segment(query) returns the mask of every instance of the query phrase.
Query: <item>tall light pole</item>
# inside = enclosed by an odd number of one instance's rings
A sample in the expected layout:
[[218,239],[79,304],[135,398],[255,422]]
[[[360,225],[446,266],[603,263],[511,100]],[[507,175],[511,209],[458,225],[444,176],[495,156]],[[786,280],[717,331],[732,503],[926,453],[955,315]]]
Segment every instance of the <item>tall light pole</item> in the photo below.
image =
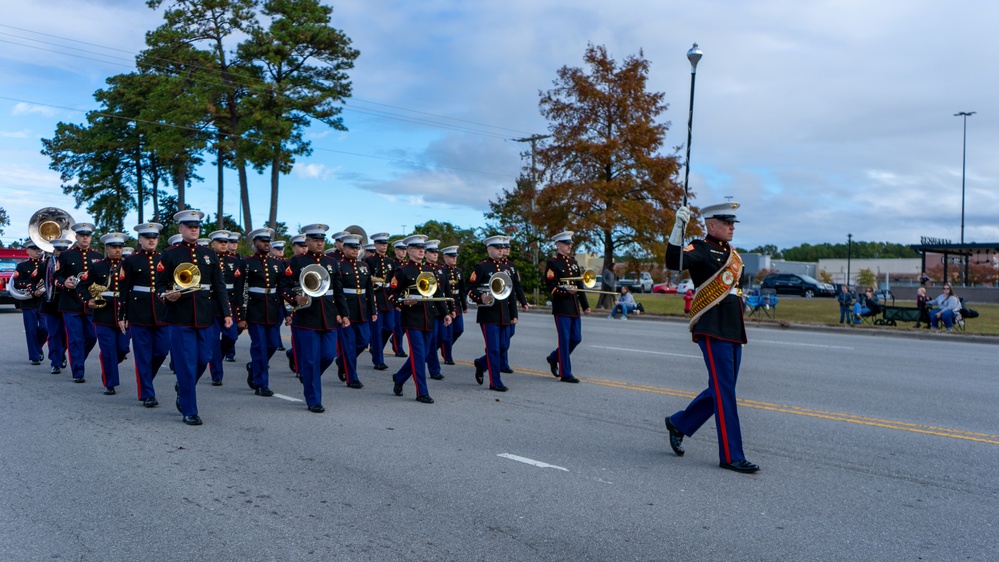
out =
[[850,288],[851,272],[852,246],[852,233],[848,233],[848,256],[847,273],[846,284],[848,289]]
[[965,188],[966,166],[966,143],[967,121],[967,117],[975,114],[977,112],[971,111],[973,112],[960,112],[953,115],[956,116],[962,116],[963,120],[963,138],[962,161],[962,199],[961,222],[961,229],[960,242],[964,244],[965,212]]
[[[533,256],[532,260],[535,271],[538,270],[540,243],[537,235],[535,223],[536,219],[537,174],[536,165],[536,146],[538,141],[551,137],[551,135],[544,135],[536,134],[525,138],[511,139],[515,142],[531,142],[531,181],[532,193],[531,206],[530,237],[533,248]],[[534,291],[535,304],[539,303],[539,289],[536,284]]]
[[[690,97],[688,119],[688,133],[686,149],[684,188],[683,206],[687,206],[688,202],[688,186],[690,166],[690,153],[692,134],[692,122],[696,72],[696,67],[703,54],[695,41],[692,47],[687,53],[687,58],[691,65],[691,78]],[[682,266],[683,254],[681,251],[679,261],[679,272],[682,276]]]

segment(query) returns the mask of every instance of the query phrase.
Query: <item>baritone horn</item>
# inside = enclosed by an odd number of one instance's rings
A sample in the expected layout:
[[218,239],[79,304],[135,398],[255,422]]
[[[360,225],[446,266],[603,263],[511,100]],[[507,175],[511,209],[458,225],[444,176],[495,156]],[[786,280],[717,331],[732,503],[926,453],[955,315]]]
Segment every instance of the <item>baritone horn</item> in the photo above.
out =
[[[436,276],[430,272],[421,272],[418,276],[415,284],[408,287],[411,289],[416,289],[419,296],[418,300],[425,301],[448,301],[453,299],[446,297],[433,297],[437,290],[438,284]],[[407,298],[411,298],[416,299],[411,290]]]
[[308,297],[306,303],[301,305],[296,305],[293,310],[297,310],[310,307],[312,304],[312,299],[324,296],[329,290],[331,283],[330,273],[323,267],[317,264],[310,264],[301,270],[299,278],[299,286],[296,290],[300,295]]
[[30,219],[28,227],[29,238],[43,251],[51,254],[54,250],[51,240],[63,238],[72,239],[74,234],[70,227],[76,222],[69,213],[61,209],[53,207],[45,207],[35,212]]
[[483,293],[481,306],[492,306],[497,301],[501,301],[506,299],[511,295],[513,286],[512,279],[507,273],[501,271],[491,275],[486,286],[478,290]]
[[173,273],[174,285],[174,289],[165,293],[164,296],[175,294],[187,294],[201,289],[201,272],[197,265],[190,262],[183,262],[176,267]]

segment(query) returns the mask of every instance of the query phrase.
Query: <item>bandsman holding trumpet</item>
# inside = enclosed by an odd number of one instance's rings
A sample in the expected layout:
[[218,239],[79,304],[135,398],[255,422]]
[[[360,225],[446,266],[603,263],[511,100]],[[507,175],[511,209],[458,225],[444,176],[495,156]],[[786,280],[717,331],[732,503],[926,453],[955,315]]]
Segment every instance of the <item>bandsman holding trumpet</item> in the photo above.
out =
[[41,251],[35,241],[28,241],[24,246],[30,258],[17,265],[11,279],[14,288],[26,297],[19,302],[25,333],[30,365],[39,365],[44,357],[43,348],[48,336],[44,321],[39,313],[45,294],[45,264],[41,259]]
[[393,392],[398,396],[403,396],[403,386],[410,377],[414,379],[417,391],[416,401],[429,404],[435,403],[428,391],[425,374],[426,354],[437,352],[430,344],[437,314],[443,316],[445,325],[450,325],[451,319],[448,315],[442,288],[431,267],[422,263],[425,253],[426,236],[417,234],[405,238],[409,262],[397,269],[390,285],[389,301],[401,309],[401,325],[406,334],[410,348],[408,360],[393,377]]
[[76,290],[81,276],[89,270],[95,262],[102,258],[101,254],[91,249],[92,236],[96,226],[91,223],[76,223],[69,228],[75,232],[76,247],[60,253],[56,275],[56,285],[61,291],[59,310],[63,313],[63,319],[67,333],[69,360],[74,382],[85,383],[85,362],[97,341],[96,332],[92,322],[91,311]]
[[251,361],[246,365],[248,386],[255,391],[255,395],[267,397],[274,395],[269,388],[269,360],[281,345],[280,337],[280,328],[284,318],[284,308],[278,293],[278,284],[287,266],[271,256],[271,239],[274,232],[269,228],[260,228],[249,233],[247,237],[252,243],[256,251],[255,255],[244,259],[243,275],[245,284],[243,308],[239,315],[240,325],[249,331],[251,342]]
[[586,295],[582,290],[583,286],[581,270],[573,254],[572,230],[556,234],[551,240],[556,243],[557,255],[547,262],[545,276],[547,292],[551,295],[552,309],[557,330],[558,346],[546,358],[553,376],[559,377],[562,382],[575,383],[580,381],[572,375],[570,355],[582,339],[580,314],[589,315],[590,309]]
[[477,264],[469,277],[469,286],[468,297],[478,305],[476,322],[480,324],[485,343],[485,355],[474,360],[476,383],[483,384],[483,372],[489,373],[490,390],[504,392],[509,389],[503,384],[500,371],[502,354],[508,349],[510,341],[510,328],[518,322],[518,313],[515,299],[511,297],[513,290],[513,282],[509,272],[509,264],[502,259],[502,247],[509,244],[509,236],[498,235],[486,238],[485,242],[489,258]]
[[221,309],[225,327],[229,327],[233,321],[220,265],[215,253],[197,244],[204,212],[188,209],[175,214],[174,219],[179,225],[182,241],[164,251],[157,266],[156,289],[158,297],[166,300],[166,323],[170,325],[171,355],[177,379],[177,406],[187,425],[199,425],[203,423],[198,413],[196,394],[196,384],[199,375],[204,372],[211,358],[213,343],[211,339],[216,308]]
[[121,254],[128,236],[123,233],[110,233],[100,237],[105,248],[106,258],[93,264],[89,270],[80,275],[80,282],[76,290],[80,298],[86,301],[89,309],[93,311],[93,317],[100,353],[101,375],[105,395],[116,395],[116,388],[120,383],[118,365],[125,360],[129,351],[129,338],[127,329],[121,329],[118,323],[120,303],[119,294],[121,267]]
[[371,235],[374,255],[367,257],[365,261],[371,274],[372,284],[377,312],[377,320],[372,321],[370,328],[370,352],[375,370],[388,370],[384,360],[384,344],[393,331],[395,316],[395,307],[390,307],[387,298],[387,284],[394,275],[395,261],[386,255],[390,233],[383,232]]
[[301,229],[306,238],[308,251],[291,259],[280,282],[280,289],[283,300],[296,308],[292,316],[292,332],[295,368],[302,381],[308,410],[314,413],[321,413],[325,411],[322,401],[321,374],[333,363],[337,348],[338,329],[350,322],[344,318],[347,312],[337,261],[324,254],[326,232],[330,226],[323,224],[310,224]]
[[[394,356],[402,358],[408,357],[404,349],[403,338],[404,331],[401,318],[402,310],[393,306],[392,316],[393,314],[391,342]],[[395,257],[394,270],[397,270],[408,263],[409,259],[407,246],[404,239],[393,242],[393,249]],[[392,279],[386,276],[387,283]]]
[[160,232],[164,226],[158,223],[142,223],[132,228],[137,232],[139,249],[131,257],[123,259],[119,275],[119,297],[118,320],[120,331],[130,331],[133,347],[133,359],[136,373],[138,397],[148,409],[159,405],[155,395],[153,381],[170,350],[170,336],[165,322],[167,305],[157,295],[156,284],[157,270],[160,260],[160,254],[157,250]]
[[441,352],[446,365],[455,365],[452,351],[454,343],[460,338],[464,331],[463,313],[467,311],[468,304],[466,299],[467,289],[463,271],[457,264],[459,245],[446,247],[441,250],[445,264],[445,278],[450,287],[455,302],[452,314],[452,323],[444,329],[441,345]]
[[343,289],[349,323],[339,331],[339,349],[338,366],[343,373],[340,378],[346,382],[349,388],[358,389],[364,388],[357,374],[357,357],[368,345],[370,334],[369,326],[379,317],[375,305],[370,271],[366,262],[358,260],[360,249],[360,236],[352,233],[342,238],[342,247],[343,257],[340,263],[340,278]]

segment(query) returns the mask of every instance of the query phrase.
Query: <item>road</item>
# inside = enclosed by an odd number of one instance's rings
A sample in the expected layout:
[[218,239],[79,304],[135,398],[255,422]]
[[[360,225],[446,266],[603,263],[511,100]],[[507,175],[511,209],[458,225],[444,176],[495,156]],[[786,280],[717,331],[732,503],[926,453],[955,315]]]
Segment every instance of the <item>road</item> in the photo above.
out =
[[[0,311],[0,387],[3,399],[0,440],[0,560],[285,560],[315,558],[342,560],[756,560],[993,559],[999,550],[999,444],[997,347],[948,337],[917,340],[862,334],[750,328],[738,387],[746,455],[763,470],[748,476],[719,469],[713,420],[686,443],[683,459],[670,452],[662,417],[683,407],[707,382],[704,364],[683,323],[586,318],[583,342],[572,357],[581,385],[562,384],[549,375],[543,357],[554,345],[553,321],[548,314],[525,314],[512,343],[511,361],[517,373],[503,378],[512,391],[497,394],[475,384],[470,361],[482,348],[472,313],[444,381],[429,381],[436,405],[417,404],[411,382],[403,399],[392,395],[390,375],[403,360],[389,357],[391,372],[374,372],[363,355],[362,390],[346,389],[331,371],[324,379],[325,414],[308,413],[303,402],[254,396],[239,373],[248,357],[248,338],[241,337],[223,387],[197,386],[203,427],[185,427],[174,407],[169,371],[156,380],[161,407],[145,410],[136,399],[132,361],[125,362],[118,395],[103,396],[96,350],[87,363],[88,383],[80,385],[26,361],[19,313]],[[301,400],[301,388],[280,356],[271,361],[272,390],[286,397]]]

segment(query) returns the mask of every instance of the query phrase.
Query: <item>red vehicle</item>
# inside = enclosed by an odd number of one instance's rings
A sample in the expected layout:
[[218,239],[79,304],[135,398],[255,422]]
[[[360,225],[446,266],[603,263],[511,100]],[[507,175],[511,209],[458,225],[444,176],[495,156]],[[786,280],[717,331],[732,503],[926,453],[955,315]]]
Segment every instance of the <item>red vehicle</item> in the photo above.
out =
[[29,257],[25,250],[0,248],[0,304],[16,304],[17,302],[10,294],[8,290],[8,286],[18,263],[27,260]]

